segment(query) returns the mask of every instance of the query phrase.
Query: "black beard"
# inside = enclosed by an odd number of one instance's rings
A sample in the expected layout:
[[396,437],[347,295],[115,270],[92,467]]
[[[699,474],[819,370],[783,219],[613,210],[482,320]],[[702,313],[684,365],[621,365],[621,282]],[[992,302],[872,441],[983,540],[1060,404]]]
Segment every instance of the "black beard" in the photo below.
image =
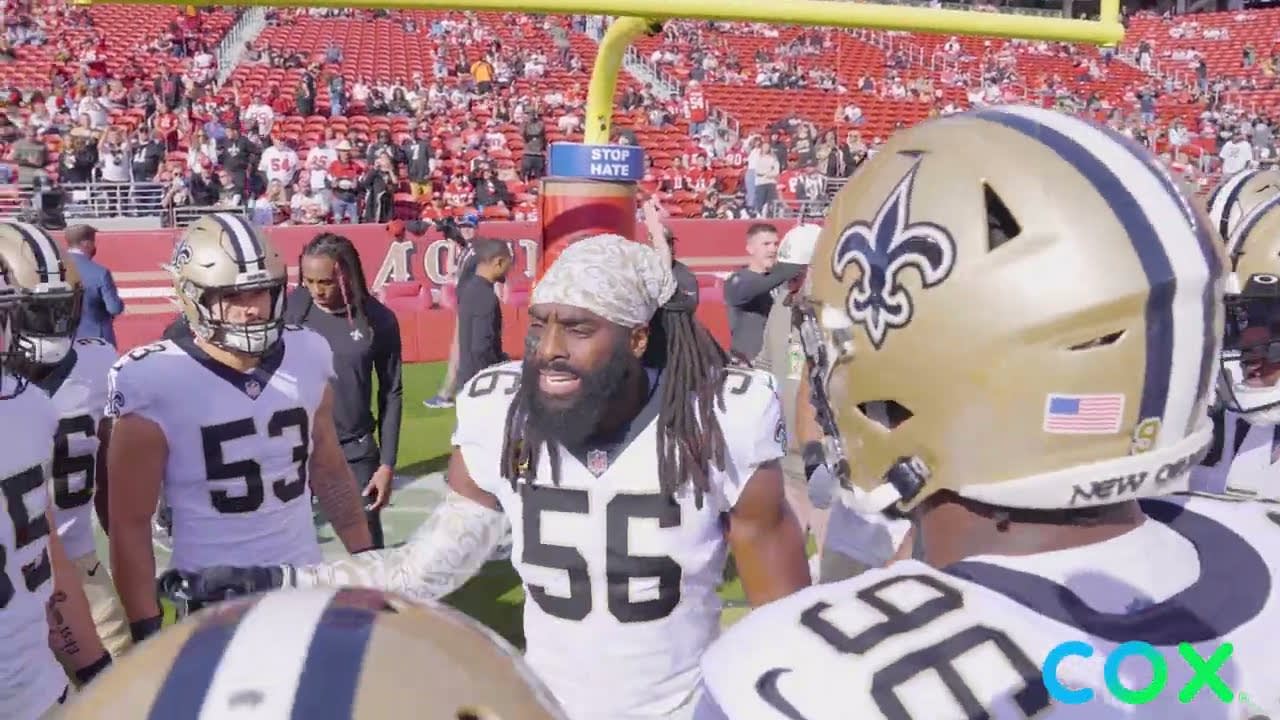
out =
[[[521,384],[518,392],[524,396],[522,404],[528,409],[527,427],[534,428],[541,437],[569,448],[580,448],[595,434],[602,419],[614,405],[626,382],[638,367],[637,359],[630,353],[627,342],[618,343],[609,359],[595,372],[584,372],[558,361],[544,365],[535,360],[527,359],[523,363]],[[539,373],[543,370],[570,373],[580,379],[579,389],[568,405],[549,406],[539,389]]]

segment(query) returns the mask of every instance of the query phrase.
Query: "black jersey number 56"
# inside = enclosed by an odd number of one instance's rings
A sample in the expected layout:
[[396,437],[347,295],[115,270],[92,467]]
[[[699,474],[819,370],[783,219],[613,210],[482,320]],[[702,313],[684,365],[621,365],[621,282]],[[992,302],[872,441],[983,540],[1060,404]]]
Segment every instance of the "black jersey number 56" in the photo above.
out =
[[[207,479],[211,481],[243,480],[245,487],[243,493],[232,493],[221,485],[209,491],[213,507],[222,513],[233,514],[253,512],[261,507],[265,499],[265,491],[261,465],[252,458],[230,461],[226,459],[224,445],[232,441],[256,436],[259,431],[251,417],[234,421],[203,427],[201,431]],[[288,502],[303,495],[307,479],[307,464],[309,457],[309,416],[302,407],[278,410],[269,419],[265,430],[268,437],[281,437],[287,429],[296,429],[299,439],[292,452],[292,459],[296,466],[296,477],[277,479],[271,483],[272,491],[281,502]]]
[[[604,571],[607,582],[607,604],[609,612],[620,622],[630,623],[654,621],[668,616],[679,603],[682,567],[669,556],[633,555],[628,543],[631,519],[656,519],[660,528],[674,528],[681,524],[681,507],[665,495],[619,494],[606,505],[606,558]],[[528,584],[530,596],[545,613],[566,620],[582,620],[591,612],[593,605],[592,591],[587,561],[577,548],[543,542],[543,527],[558,514],[585,515],[590,511],[588,491],[522,484],[520,488],[523,507],[523,563],[565,571],[568,577],[569,595],[552,595],[541,585]],[[657,597],[637,601],[631,599],[630,582],[632,578],[658,578]]]

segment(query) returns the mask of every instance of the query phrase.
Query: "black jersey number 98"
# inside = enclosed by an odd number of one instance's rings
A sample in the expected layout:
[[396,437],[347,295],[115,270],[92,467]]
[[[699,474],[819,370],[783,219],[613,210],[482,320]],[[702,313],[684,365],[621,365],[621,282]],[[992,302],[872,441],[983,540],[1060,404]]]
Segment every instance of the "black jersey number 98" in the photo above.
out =
[[[943,712],[934,705],[939,715],[980,720],[992,717],[991,711],[965,683],[955,664],[962,655],[981,647],[991,648],[1004,657],[1021,682],[1021,688],[1012,693],[1012,698],[1027,718],[1051,706],[1039,667],[1007,634],[998,629],[979,624],[968,627],[939,642],[907,653],[874,673],[872,677],[871,696],[887,720],[916,720],[900,699],[899,688],[929,671],[941,681],[961,712]],[[843,631],[827,613],[833,606],[825,602],[815,603],[801,614],[800,623],[841,654],[864,655],[889,639],[921,630],[945,615],[963,608],[963,596],[960,591],[930,575],[904,575],[889,578],[857,592],[855,598],[884,616],[884,620],[855,634]],[[931,594],[931,599],[907,609],[895,605],[891,597],[919,597],[922,590]],[[915,592],[891,591],[899,584]]]
[[[222,485],[210,491],[212,506],[221,513],[234,514],[253,512],[261,507],[265,499],[264,481],[260,463],[252,458],[230,461],[225,458],[223,445],[232,441],[256,436],[259,432],[252,417],[204,427],[201,431],[207,479],[211,481],[243,480],[245,486],[244,493],[232,494]],[[270,418],[265,429],[268,437],[280,437],[288,429],[297,429],[299,439],[292,452],[292,460],[297,466],[296,477],[279,479],[272,482],[272,491],[281,502],[288,502],[303,495],[307,479],[307,464],[309,457],[309,416],[302,407],[278,410]]]
[[[608,611],[621,623],[652,622],[668,616],[679,603],[682,568],[672,557],[633,555],[629,543],[630,521],[641,518],[656,519],[660,528],[674,528],[681,524],[681,508],[666,495],[618,494],[606,506],[606,570]],[[523,563],[565,571],[568,578],[569,595],[551,595],[544,586],[529,584],[529,595],[545,613],[566,620],[582,620],[591,612],[593,604],[590,576],[586,559],[577,548],[543,543],[543,526],[555,514],[586,515],[590,509],[588,491],[541,485],[521,484],[523,527]],[[634,578],[658,578],[657,595],[651,599],[636,601],[631,600],[630,581]]]

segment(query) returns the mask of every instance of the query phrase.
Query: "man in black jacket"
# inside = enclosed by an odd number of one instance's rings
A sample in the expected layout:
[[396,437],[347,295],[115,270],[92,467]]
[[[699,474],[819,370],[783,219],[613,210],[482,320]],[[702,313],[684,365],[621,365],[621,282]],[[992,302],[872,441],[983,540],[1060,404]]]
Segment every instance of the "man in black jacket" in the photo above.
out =
[[472,279],[458,288],[458,311],[457,315],[459,354],[456,387],[462,387],[477,373],[487,367],[507,359],[502,349],[502,320],[501,305],[494,291],[494,284],[504,281],[513,259],[512,250],[506,242],[490,239],[478,239],[472,243],[475,261],[475,273]]

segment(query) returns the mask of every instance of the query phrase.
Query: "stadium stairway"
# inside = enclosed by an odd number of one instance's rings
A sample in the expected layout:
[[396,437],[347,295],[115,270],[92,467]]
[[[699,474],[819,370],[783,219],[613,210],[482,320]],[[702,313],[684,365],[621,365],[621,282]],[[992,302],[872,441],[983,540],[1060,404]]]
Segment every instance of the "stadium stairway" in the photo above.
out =
[[218,68],[217,83],[219,87],[228,80],[242,59],[248,44],[255,42],[267,25],[266,7],[256,6],[247,7],[238,20],[229,30],[219,45],[215,54]]

